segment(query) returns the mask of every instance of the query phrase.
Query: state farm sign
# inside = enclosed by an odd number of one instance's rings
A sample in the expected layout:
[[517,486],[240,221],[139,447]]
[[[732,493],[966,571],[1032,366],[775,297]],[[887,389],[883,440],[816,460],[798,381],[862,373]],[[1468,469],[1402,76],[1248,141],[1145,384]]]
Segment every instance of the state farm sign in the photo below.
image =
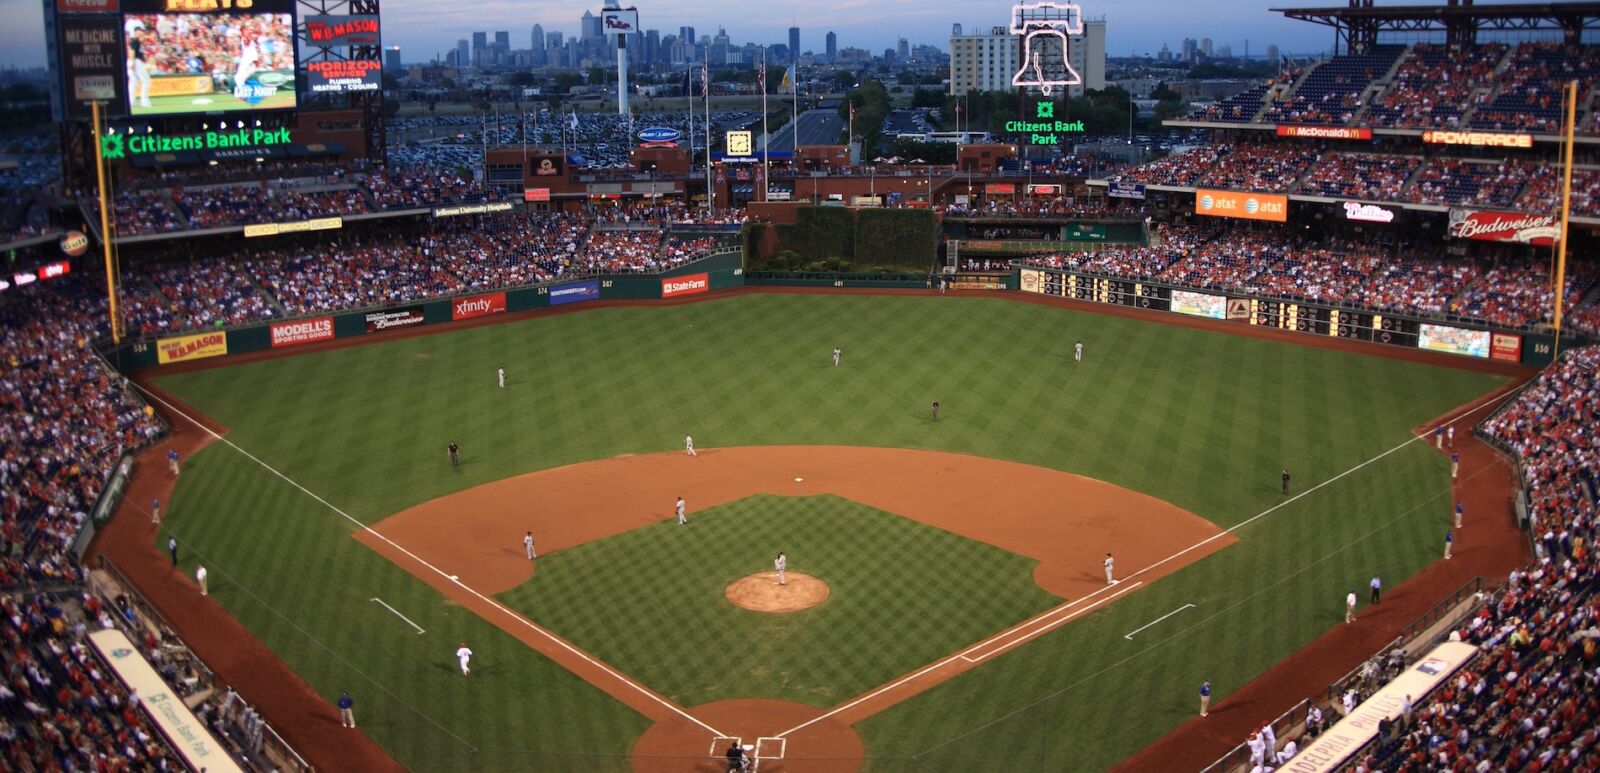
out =
[[1510,242],[1546,246],[1554,245],[1559,229],[1554,215],[1532,215],[1520,213],[1451,209],[1449,213],[1448,235],[1455,238]]
[[273,324],[270,328],[271,347],[289,346],[325,340],[334,338],[334,323],[331,317],[318,318]]
[[507,311],[506,296],[504,292],[483,295],[456,299],[451,306],[453,320],[461,320],[501,313]]
[[662,298],[669,298],[682,295],[696,294],[707,292],[709,288],[708,274],[701,273],[678,277],[662,279]]

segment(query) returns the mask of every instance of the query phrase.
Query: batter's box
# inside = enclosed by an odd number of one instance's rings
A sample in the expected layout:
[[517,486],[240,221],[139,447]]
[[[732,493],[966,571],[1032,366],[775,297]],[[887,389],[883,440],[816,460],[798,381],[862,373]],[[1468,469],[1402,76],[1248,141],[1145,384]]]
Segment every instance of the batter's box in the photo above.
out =
[[781,737],[760,737],[757,742],[756,757],[761,760],[780,760],[784,758],[786,747],[786,739]]
[[710,756],[715,757],[722,757],[726,752],[730,743],[739,744],[742,746],[742,738],[735,736],[719,736],[714,737],[711,747]]

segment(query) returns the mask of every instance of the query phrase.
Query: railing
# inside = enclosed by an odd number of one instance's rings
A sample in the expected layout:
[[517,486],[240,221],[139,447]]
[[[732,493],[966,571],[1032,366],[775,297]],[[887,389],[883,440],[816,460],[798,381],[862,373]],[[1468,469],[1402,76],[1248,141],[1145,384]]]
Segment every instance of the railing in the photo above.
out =
[[[1281,738],[1292,737],[1296,728],[1304,725],[1309,710],[1313,704],[1311,700],[1305,699],[1278,716],[1269,723],[1276,737]],[[1250,762],[1250,751],[1248,742],[1242,742],[1200,772],[1202,773],[1227,773],[1231,771],[1248,769]]]

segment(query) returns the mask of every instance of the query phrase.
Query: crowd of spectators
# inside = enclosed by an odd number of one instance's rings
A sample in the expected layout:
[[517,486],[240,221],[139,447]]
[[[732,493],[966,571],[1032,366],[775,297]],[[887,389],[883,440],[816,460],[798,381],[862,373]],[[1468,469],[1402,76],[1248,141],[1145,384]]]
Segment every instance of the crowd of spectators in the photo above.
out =
[[368,211],[367,197],[357,188],[349,187],[316,191],[306,191],[289,188],[272,190],[273,195],[282,211],[284,217],[289,220],[300,220],[309,219],[331,213],[342,215],[360,214]]
[[1476,100],[1475,96],[1493,77],[1495,68],[1505,55],[1507,48],[1503,43],[1488,43],[1476,46],[1456,47],[1418,42],[1400,64],[1390,85],[1369,109],[1366,122],[1375,127],[1402,128],[1458,128],[1463,115]]
[[580,264],[585,273],[617,273],[654,271],[667,267],[660,262],[660,247],[664,232],[657,229],[630,229],[626,230],[597,230],[591,233]]
[[[1452,313],[1485,321],[1498,325],[1514,327],[1553,321],[1554,289],[1547,261],[1540,259],[1504,259],[1451,298],[1449,308]],[[1586,265],[1571,264],[1566,277],[1564,309],[1569,310],[1596,284],[1596,274]]]
[[1591,45],[1570,47],[1558,42],[1522,42],[1512,52],[1503,70],[1494,80],[1495,92],[1491,100],[1474,111],[1471,121],[1473,127],[1498,131],[1526,131],[1554,134],[1563,122],[1561,90],[1566,82],[1576,78],[1580,84],[1580,105],[1589,103],[1595,78],[1600,76],[1600,47]]
[[246,185],[191,189],[179,188],[173,190],[173,199],[184,214],[190,229],[200,229],[274,221],[280,219],[274,212],[271,191],[260,182]]
[[145,264],[138,272],[123,279],[119,299],[130,334],[151,336],[206,327],[239,324],[270,319],[279,316],[279,310],[241,270],[226,261],[210,259],[168,260]]
[[1367,153],[1331,152],[1322,156],[1304,179],[1300,192],[1311,195],[1384,201],[1400,200],[1403,186],[1422,163],[1422,158],[1417,156]]
[[[175,211],[166,190],[137,189],[118,191],[114,200],[115,228],[117,234],[125,236],[160,233],[182,230],[185,226]],[[99,203],[95,198],[92,205],[92,212],[98,223]]]
[[1230,189],[1269,192],[1288,192],[1296,189],[1301,177],[1319,159],[1315,147],[1296,144],[1232,144],[1219,147],[1216,161],[1208,168],[1202,178],[1204,185]]

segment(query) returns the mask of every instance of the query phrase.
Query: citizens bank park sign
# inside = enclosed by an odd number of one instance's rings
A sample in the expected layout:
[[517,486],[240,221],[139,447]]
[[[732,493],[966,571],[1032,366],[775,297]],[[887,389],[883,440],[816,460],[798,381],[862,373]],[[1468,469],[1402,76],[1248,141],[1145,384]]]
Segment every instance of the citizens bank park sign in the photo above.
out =
[[1453,209],[1449,213],[1448,236],[1455,238],[1508,242],[1545,246],[1554,244],[1559,231],[1554,215],[1532,215],[1520,213]]

